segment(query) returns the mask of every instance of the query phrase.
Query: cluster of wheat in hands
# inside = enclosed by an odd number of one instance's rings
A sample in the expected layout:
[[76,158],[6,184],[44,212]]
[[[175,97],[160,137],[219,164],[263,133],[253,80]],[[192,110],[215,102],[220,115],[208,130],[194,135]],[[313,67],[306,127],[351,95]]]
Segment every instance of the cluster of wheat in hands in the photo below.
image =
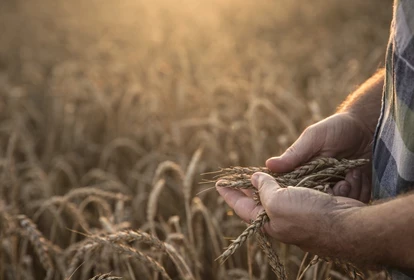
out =
[[[305,164],[289,173],[274,173],[264,167],[238,167],[224,168],[217,172],[216,178],[218,187],[225,187],[237,189],[252,189],[255,193],[254,198],[260,205],[260,200],[255,188],[251,182],[251,176],[256,172],[263,172],[271,175],[281,187],[285,187],[289,186],[310,188],[325,192],[339,181],[344,179],[347,172],[352,169],[360,167],[366,164],[369,161],[365,159],[358,159],[352,160],[344,159],[338,160],[334,158],[319,158]],[[285,270],[278,257],[272,248],[265,234],[261,230],[265,224],[270,220],[268,216],[264,210],[256,218],[226,249],[218,259],[224,262],[227,258],[235,253],[249,237],[256,233],[258,237],[257,239],[262,249],[268,257],[270,266],[279,279],[287,279]],[[352,279],[360,279],[364,277],[362,272],[361,272],[349,262],[340,262],[344,268]],[[318,256],[313,262],[320,259]],[[329,259],[325,258],[323,259],[329,261]]]

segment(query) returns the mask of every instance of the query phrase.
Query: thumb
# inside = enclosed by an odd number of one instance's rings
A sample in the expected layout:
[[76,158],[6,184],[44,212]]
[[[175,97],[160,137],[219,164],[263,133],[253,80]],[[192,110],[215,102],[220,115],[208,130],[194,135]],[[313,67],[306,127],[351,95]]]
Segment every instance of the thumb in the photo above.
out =
[[278,189],[281,188],[277,183],[275,179],[270,175],[266,173],[260,172],[255,172],[251,177],[251,181],[253,185],[259,192],[269,188],[269,187]]
[[266,208],[266,206],[270,205],[274,202],[270,201],[272,200],[274,196],[274,192],[282,188],[280,186],[272,176],[268,174],[260,172],[257,172],[252,175],[251,180],[251,181],[253,185],[258,191],[260,195],[262,205]]
[[289,172],[293,170],[297,167],[307,162],[316,155],[316,154],[320,149],[320,145],[318,145],[318,139],[315,135],[314,129],[310,127],[304,131],[300,137],[279,157],[273,157],[267,160],[266,163],[267,168],[272,171],[278,173],[282,173]]

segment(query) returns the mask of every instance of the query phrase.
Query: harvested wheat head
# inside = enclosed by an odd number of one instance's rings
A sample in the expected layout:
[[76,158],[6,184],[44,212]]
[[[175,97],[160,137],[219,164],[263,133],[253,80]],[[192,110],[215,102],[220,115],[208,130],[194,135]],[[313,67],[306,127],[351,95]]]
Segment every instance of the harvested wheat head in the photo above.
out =
[[[225,187],[237,189],[249,189],[256,190],[250,180],[252,175],[256,172],[263,172],[272,176],[281,187],[287,187],[289,186],[310,188],[325,192],[339,181],[345,179],[346,173],[352,169],[360,167],[368,163],[368,159],[355,159],[355,160],[327,158],[318,158],[303,165],[288,173],[274,173],[264,167],[236,167],[224,168],[214,173],[217,187]],[[259,239],[263,251],[267,256],[272,269],[279,279],[287,279],[286,273],[277,255],[271,247],[269,242],[264,241],[265,234],[262,231],[263,226],[270,220],[264,210],[256,218],[226,249],[218,258],[223,262],[237,251],[247,239],[255,233],[259,233]],[[348,262],[344,262],[346,266],[349,276],[353,279],[363,279],[363,274],[355,267]],[[259,204],[261,203],[256,192],[253,198]]]

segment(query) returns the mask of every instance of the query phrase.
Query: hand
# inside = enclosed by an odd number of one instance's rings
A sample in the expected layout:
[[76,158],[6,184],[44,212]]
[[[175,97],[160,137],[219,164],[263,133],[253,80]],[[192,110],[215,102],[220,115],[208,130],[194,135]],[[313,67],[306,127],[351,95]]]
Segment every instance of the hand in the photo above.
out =
[[[291,147],[289,147],[283,155],[279,157],[274,157],[267,160],[266,165],[271,171],[279,173],[288,172],[316,157],[330,157],[354,159],[359,158],[372,159],[372,149],[371,145],[373,138],[372,132],[365,124],[350,113],[340,113],[332,116],[313,125],[308,127]],[[371,194],[371,168],[368,164],[366,167],[356,170],[350,171],[346,176],[345,180],[338,182],[331,191],[334,195],[338,195],[357,199],[363,202],[369,202]]]
[[280,241],[299,246],[301,249],[325,256],[333,256],[338,254],[341,250],[341,227],[338,225],[344,216],[365,205],[357,200],[343,197],[336,197],[311,189],[299,187],[295,187],[281,188],[274,179],[270,175],[263,173],[255,173],[252,177],[252,184],[258,189],[261,202],[261,205],[256,205],[256,203],[249,195],[238,190],[222,187],[217,187],[218,192],[222,195],[224,199],[237,215],[247,222],[253,221],[261,211],[266,210],[270,220],[265,226],[266,232],[271,236]]

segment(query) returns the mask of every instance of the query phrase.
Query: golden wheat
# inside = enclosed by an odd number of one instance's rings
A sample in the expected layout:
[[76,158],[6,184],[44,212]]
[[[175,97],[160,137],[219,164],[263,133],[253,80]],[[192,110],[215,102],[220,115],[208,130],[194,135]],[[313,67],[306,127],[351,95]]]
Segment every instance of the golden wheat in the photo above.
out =
[[112,276],[111,273],[107,273],[103,274],[100,274],[93,277],[88,280],[111,280],[122,279],[122,277]]
[[[317,0],[299,5],[289,1],[267,0],[248,2],[242,0],[184,1],[179,5],[173,1],[75,1],[44,1],[0,1],[0,26],[3,26],[0,45],[0,279],[87,279],[92,278],[155,279],[157,274],[144,261],[151,257],[172,279],[271,279],[272,258],[264,258],[257,241],[241,247],[222,265],[215,261],[228,237],[237,236],[245,227],[226,206],[222,198],[198,185],[199,173],[212,171],[221,166],[259,166],[270,156],[282,153],[305,127],[329,115],[349,91],[369,76],[383,59],[388,37],[391,3],[377,4],[378,0],[330,2]],[[338,177],[328,173],[316,175],[321,168],[314,164],[278,179],[282,186],[299,184],[322,191]],[[296,275],[301,253],[286,244],[279,262],[285,264],[286,275]],[[229,185],[251,188],[250,175],[264,168],[233,168]],[[316,278],[349,277],[346,271],[333,262],[319,262]],[[156,237],[160,246],[138,241]],[[376,279],[385,276],[364,270],[366,276]],[[166,186],[153,189],[163,179]],[[308,37],[309,30],[318,30]]]

